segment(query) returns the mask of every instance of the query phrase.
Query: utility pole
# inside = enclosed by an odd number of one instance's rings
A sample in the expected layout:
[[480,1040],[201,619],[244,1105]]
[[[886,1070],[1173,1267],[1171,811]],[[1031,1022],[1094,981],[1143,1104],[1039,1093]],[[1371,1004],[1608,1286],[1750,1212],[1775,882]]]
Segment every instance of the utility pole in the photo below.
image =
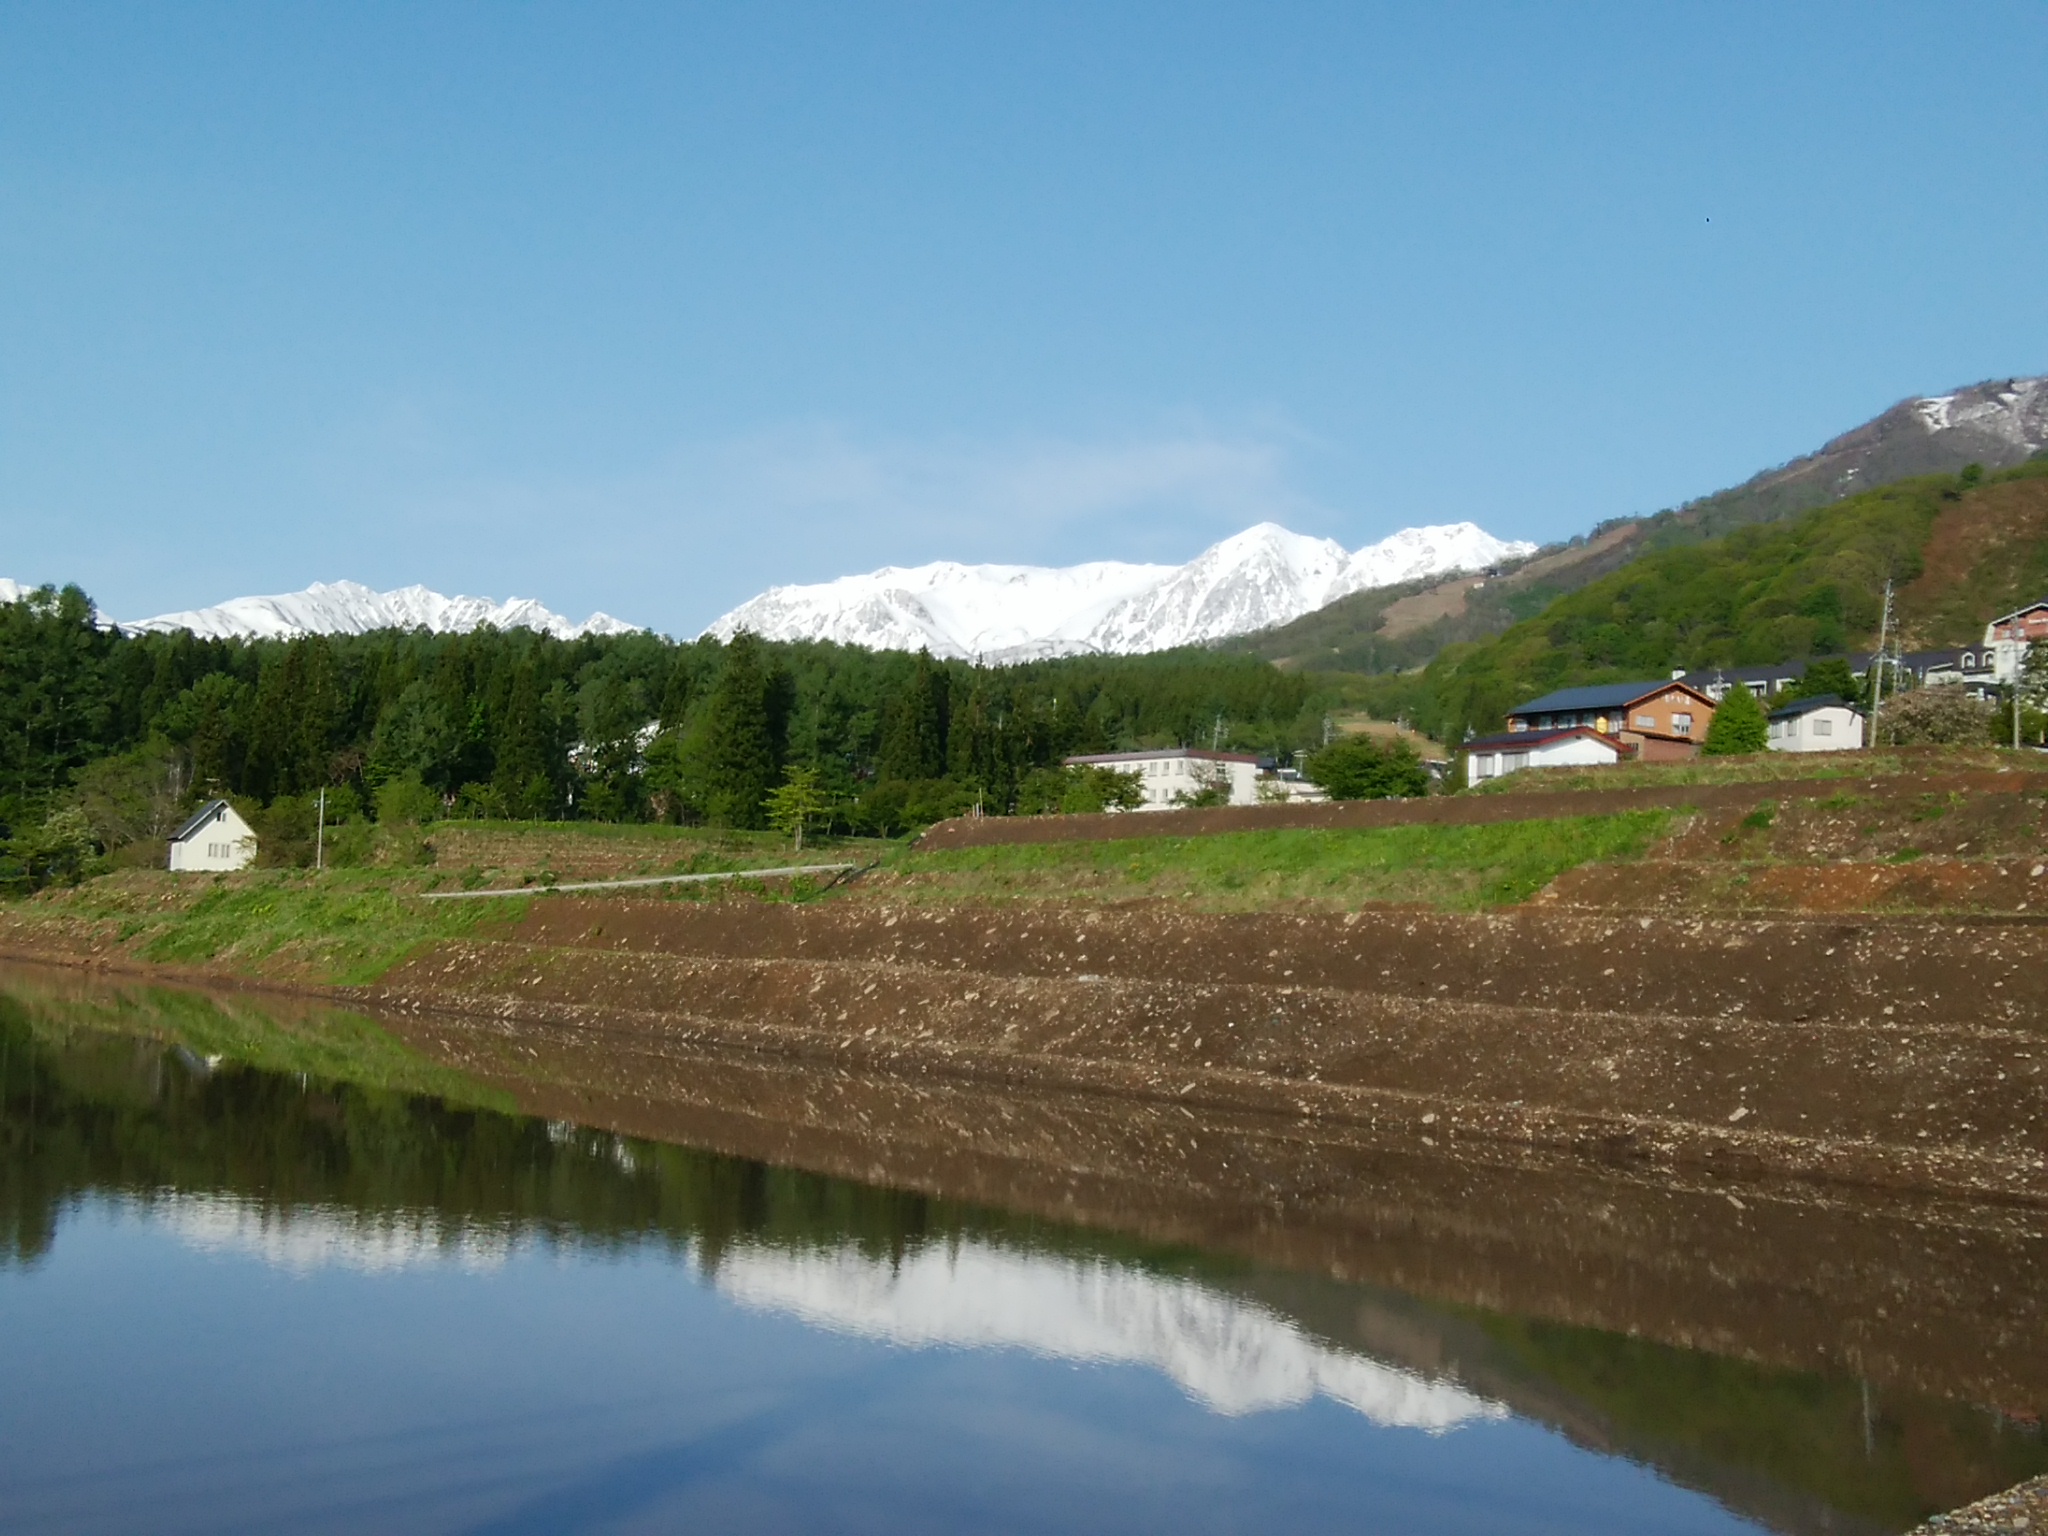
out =
[[1212,733],[1212,751],[1220,750],[1220,743],[1222,731],[1223,718],[1220,712],[1216,715]]
[[1871,714],[1871,744],[1873,748],[1878,744],[1879,716],[1883,693],[1883,668],[1892,612],[1893,594],[1893,581],[1888,577],[1884,592],[1880,628],[1876,651],[1871,663],[1873,682]]
[[324,869],[324,830],[325,786],[319,790],[316,830],[316,873]]

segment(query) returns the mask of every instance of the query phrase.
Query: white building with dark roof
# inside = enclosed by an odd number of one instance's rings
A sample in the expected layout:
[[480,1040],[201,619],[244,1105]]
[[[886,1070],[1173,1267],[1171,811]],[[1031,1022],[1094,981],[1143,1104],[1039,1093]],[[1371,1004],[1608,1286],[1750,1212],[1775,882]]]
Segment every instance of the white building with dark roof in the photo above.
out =
[[215,799],[200,808],[170,839],[168,867],[173,872],[228,872],[243,869],[255,861],[258,841],[253,830],[226,800]]
[[1864,716],[1836,695],[1826,695],[1794,701],[1770,712],[1768,750],[1799,753],[1857,750],[1865,744]]

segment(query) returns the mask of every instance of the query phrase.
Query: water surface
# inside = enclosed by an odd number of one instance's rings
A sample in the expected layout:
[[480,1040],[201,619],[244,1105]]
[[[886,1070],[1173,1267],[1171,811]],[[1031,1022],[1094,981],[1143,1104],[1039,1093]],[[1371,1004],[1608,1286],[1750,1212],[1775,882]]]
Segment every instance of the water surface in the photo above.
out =
[[1423,1533],[1897,1531],[1931,1508],[2048,1466],[2027,1413],[1686,1348],[1105,1227],[1050,1220],[1034,1204],[949,1199],[528,1112],[523,1089],[463,1071],[370,1019],[16,972],[0,985],[0,1531],[1250,1531]]

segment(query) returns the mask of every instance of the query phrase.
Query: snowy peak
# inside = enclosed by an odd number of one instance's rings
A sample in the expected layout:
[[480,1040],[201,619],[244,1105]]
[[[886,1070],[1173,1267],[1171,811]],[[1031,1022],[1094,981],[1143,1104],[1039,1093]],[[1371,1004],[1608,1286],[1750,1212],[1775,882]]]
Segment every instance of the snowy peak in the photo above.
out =
[[360,634],[384,628],[423,628],[436,633],[468,633],[487,624],[501,629],[526,628],[564,639],[632,632],[636,628],[599,611],[579,625],[529,599],[514,598],[501,603],[485,598],[443,595],[418,584],[382,593],[351,581],[316,584],[296,593],[236,598],[215,606],[119,624],[129,632],[189,631],[203,638],[281,639],[313,634]]
[[1089,636],[1095,649],[1117,652],[1148,651],[1223,638],[1267,627],[1326,604],[1349,564],[1349,554],[1335,541],[1307,538],[1265,522],[1213,546],[1149,590],[1117,606]]
[[1114,607],[1172,574],[1176,567],[1102,562],[1058,569],[938,562],[916,568],[889,568],[816,585],[774,587],[716,621],[706,633],[726,640],[743,628],[771,639],[833,641],[879,649],[929,649],[938,656],[1008,658],[1089,649],[1084,636]]
[[820,584],[774,588],[718,619],[705,633],[725,639],[743,628],[776,640],[827,640],[879,649],[930,649],[935,655],[1001,662],[1089,652],[1137,653],[1202,643],[1284,624],[1354,591],[1490,565],[1534,552],[1531,544],[1499,540],[1471,523],[1407,529],[1353,553],[1331,540],[1303,536],[1264,522],[1215,544],[1182,567],[1102,562],[1063,568],[938,563],[910,569],[890,568]]

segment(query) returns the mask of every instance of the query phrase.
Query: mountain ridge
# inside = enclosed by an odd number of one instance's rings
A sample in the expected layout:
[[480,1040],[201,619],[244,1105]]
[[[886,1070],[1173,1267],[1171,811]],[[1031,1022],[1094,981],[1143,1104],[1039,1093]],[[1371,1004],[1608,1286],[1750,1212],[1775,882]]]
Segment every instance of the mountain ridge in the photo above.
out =
[[[2048,376],[1996,378],[1938,395],[1908,398],[1807,453],[1731,487],[1654,514],[1611,519],[1485,582],[1453,581],[1348,596],[1276,628],[1234,640],[1231,645],[1283,665],[1318,670],[1393,672],[1423,666],[1448,645],[1488,639],[1650,552],[1705,543],[1747,526],[1780,522],[1861,492],[1923,475],[1954,474],[1974,463],[1994,472],[2018,467],[2048,449]],[[1386,611],[1410,596],[1433,613],[1429,621],[1392,633]]]
[[1002,663],[1088,653],[1141,654],[1222,639],[1279,624],[1354,591],[1451,571],[1481,569],[1534,552],[1534,544],[1500,540],[1471,522],[1405,529],[1357,552],[1265,522],[1220,541],[1179,567],[1100,562],[1066,568],[938,562],[914,568],[888,567],[823,583],[774,587],[718,618],[702,633],[724,640],[744,629],[771,640],[828,640],[880,649],[927,649],[937,656]]
[[[488,624],[501,629],[526,628],[564,639],[637,632],[641,628],[598,611],[578,625],[532,599],[512,598],[501,603],[489,598],[444,595],[418,584],[381,592],[349,580],[330,583],[316,582],[297,592],[236,598],[209,607],[164,614],[135,621],[101,620],[103,625],[132,633],[188,631],[204,639],[287,639],[305,635],[363,634],[375,630],[424,628],[435,633],[467,633]],[[0,577],[0,604],[21,601],[36,589]]]

